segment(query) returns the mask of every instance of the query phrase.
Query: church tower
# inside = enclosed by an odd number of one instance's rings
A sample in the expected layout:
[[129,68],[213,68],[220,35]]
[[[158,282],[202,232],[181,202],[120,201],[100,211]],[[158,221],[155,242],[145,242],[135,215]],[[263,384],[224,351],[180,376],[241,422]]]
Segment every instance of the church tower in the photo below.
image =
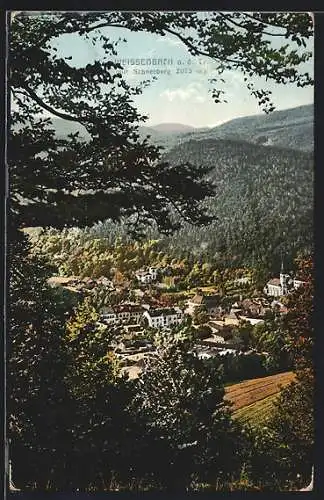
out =
[[281,289],[281,293],[282,295],[286,295],[288,293],[288,289],[287,284],[288,286],[288,281],[290,277],[289,275],[284,273],[284,269],[283,260],[282,258],[281,263],[280,281]]

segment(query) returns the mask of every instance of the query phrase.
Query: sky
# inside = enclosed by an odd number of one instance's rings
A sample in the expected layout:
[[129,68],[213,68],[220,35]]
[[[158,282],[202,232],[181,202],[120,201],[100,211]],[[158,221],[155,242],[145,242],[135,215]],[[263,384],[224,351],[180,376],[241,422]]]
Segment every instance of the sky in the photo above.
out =
[[[149,126],[164,123],[180,123],[197,127],[209,127],[217,125],[237,117],[262,113],[255,98],[251,97],[243,82],[243,75],[237,71],[226,71],[222,76],[225,80],[226,99],[228,103],[216,104],[208,92],[210,85],[207,79],[213,76],[214,62],[207,57],[192,57],[182,42],[172,35],[163,36],[139,32],[133,32],[120,28],[103,28],[102,33],[115,41],[120,37],[126,40],[118,45],[118,55],[112,59],[137,59],[141,60],[139,65],[123,62],[125,71],[124,76],[127,82],[135,84],[144,79],[152,78],[152,75],[144,75],[140,72],[152,69],[160,72],[148,87],[144,89],[142,95],[135,98],[135,104],[141,113],[150,116],[145,125]],[[69,33],[56,39],[52,43],[58,50],[58,54],[72,57],[68,64],[79,67],[103,58],[105,54],[99,43],[95,47],[91,42]],[[254,83],[273,92],[272,99],[277,110],[313,103],[313,87],[298,88],[294,85],[279,85],[254,78]],[[308,61],[304,69],[313,74],[313,61]],[[154,65],[153,59],[164,59],[164,64]],[[312,40],[308,48],[313,50]]]

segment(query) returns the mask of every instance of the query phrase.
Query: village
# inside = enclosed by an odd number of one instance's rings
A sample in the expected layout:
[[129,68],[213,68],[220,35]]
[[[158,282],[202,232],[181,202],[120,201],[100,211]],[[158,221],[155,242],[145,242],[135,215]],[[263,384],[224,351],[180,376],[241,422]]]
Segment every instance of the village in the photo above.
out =
[[314,31],[320,31],[320,15],[302,11],[233,11],[226,9],[112,10],[5,10],[3,18],[6,43],[6,103],[4,265],[4,333],[5,359],[3,400],[6,411],[4,430],[5,461],[4,490],[9,496],[60,493],[67,498],[76,494],[80,499],[112,493],[207,494],[217,492],[287,492],[316,490],[318,476],[315,461],[316,326],[314,236],[314,57]]
[[237,335],[238,328],[244,325],[255,325],[264,323],[265,319],[274,313],[282,315],[288,313],[284,298],[292,291],[302,286],[303,282],[284,272],[283,267],[279,277],[271,278],[258,294],[249,292],[254,288],[250,276],[242,276],[232,281],[238,295],[220,293],[216,287],[198,287],[186,294],[170,294],[167,301],[161,292],[166,286],[164,277],[170,275],[170,268],[150,267],[134,272],[133,279],[121,283],[104,277],[96,278],[63,277],[55,276],[49,279],[51,286],[60,286],[69,291],[83,297],[100,290],[110,294],[115,294],[114,304],[105,305],[98,308],[98,327],[105,329],[113,327],[114,339],[110,347],[120,362],[122,373],[126,373],[130,378],[138,377],[148,357],[153,356],[156,350],[153,339],[157,331],[169,332],[180,325],[190,326],[194,330],[195,340],[195,354],[201,358],[209,358],[216,355],[245,355],[255,351]]

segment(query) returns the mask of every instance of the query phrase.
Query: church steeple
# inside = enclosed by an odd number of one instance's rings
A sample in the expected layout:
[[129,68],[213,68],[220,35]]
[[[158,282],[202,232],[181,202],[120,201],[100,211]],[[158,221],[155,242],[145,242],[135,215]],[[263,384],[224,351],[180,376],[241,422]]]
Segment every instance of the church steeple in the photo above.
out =
[[280,281],[281,288],[282,292],[282,295],[286,295],[287,293],[287,281],[288,275],[284,273],[284,267],[282,253],[281,256],[281,262]]
[[281,251],[281,269],[280,273],[283,274],[284,274],[284,268],[283,259],[283,255]]

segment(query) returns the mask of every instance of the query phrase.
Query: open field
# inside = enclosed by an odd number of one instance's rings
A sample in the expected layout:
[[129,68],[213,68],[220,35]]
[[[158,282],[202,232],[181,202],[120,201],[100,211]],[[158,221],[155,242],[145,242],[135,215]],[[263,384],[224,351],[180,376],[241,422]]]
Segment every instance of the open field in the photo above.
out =
[[254,379],[231,385],[225,388],[225,400],[231,402],[234,413],[234,417],[239,419],[243,422],[258,423],[265,422],[271,410],[273,403],[278,395],[281,388],[287,385],[293,380],[295,376],[293,372],[286,372],[266,377]]
[[239,409],[234,413],[234,417],[244,424],[248,423],[252,425],[266,425],[267,421],[271,415],[273,410],[273,405],[278,397],[279,393],[274,394],[269,396],[252,404]]

